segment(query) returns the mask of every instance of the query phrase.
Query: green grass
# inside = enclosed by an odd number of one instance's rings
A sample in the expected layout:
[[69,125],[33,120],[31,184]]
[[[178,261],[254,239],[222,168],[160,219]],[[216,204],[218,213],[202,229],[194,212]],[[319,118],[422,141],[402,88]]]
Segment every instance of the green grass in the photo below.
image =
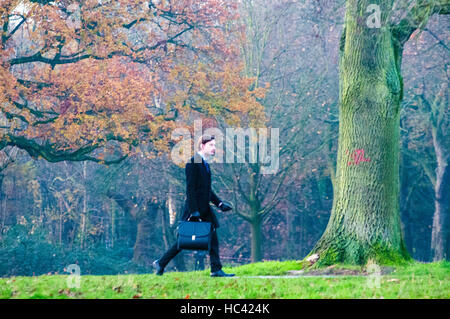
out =
[[[0,298],[146,298],[188,298],[201,299],[206,298],[229,299],[252,298],[363,298],[450,298],[450,262],[426,263],[413,262],[406,265],[390,268],[391,272],[380,277],[379,288],[370,284],[373,277],[363,276],[344,276],[328,277],[306,276],[295,278],[251,278],[251,276],[286,275],[286,271],[302,269],[302,264],[298,261],[288,261],[284,262],[267,262],[251,264],[239,267],[225,268],[225,272],[234,272],[240,278],[209,278],[209,270],[198,272],[169,272],[160,277],[153,274],[106,276],[97,276],[87,275],[80,278],[80,288],[68,288],[68,275],[46,275],[34,277],[13,277],[0,279]],[[336,265],[330,270],[348,270],[354,273],[365,269],[362,267]]]

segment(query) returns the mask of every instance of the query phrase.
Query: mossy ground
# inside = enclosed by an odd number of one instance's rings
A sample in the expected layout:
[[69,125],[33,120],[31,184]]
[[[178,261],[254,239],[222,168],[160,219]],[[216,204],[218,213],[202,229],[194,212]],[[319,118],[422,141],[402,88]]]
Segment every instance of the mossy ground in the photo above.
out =
[[[196,272],[169,272],[160,277],[152,274],[105,276],[80,276],[80,288],[69,288],[69,275],[47,275],[32,277],[0,278],[0,298],[98,298],[105,299],[128,298],[193,298],[197,299],[212,298],[216,299],[279,298],[427,298],[450,298],[450,262],[428,263],[413,262],[396,267],[381,268],[380,276],[375,277],[376,273],[369,273],[367,267],[336,265],[322,270],[321,276],[310,276],[318,273],[309,273],[305,266],[305,262],[295,261],[276,262],[272,261],[252,264],[231,268],[226,266],[225,271],[234,273],[239,277],[227,278],[210,278],[208,270]],[[306,276],[287,277],[288,271],[304,269]],[[278,278],[260,278],[256,276],[281,276]]]

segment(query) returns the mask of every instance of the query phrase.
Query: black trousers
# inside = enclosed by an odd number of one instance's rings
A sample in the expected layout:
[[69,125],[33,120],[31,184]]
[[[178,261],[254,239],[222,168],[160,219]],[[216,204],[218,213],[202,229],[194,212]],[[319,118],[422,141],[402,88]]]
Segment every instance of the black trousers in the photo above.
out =
[[[216,229],[213,229],[211,236],[211,243],[209,252],[210,258],[211,268],[211,272],[215,272],[221,270],[222,268],[219,255],[219,244]],[[177,247],[177,242],[173,246],[168,249],[164,255],[160,258],[158,262],[161,267],[165,268],[168,263],[181,251]]]

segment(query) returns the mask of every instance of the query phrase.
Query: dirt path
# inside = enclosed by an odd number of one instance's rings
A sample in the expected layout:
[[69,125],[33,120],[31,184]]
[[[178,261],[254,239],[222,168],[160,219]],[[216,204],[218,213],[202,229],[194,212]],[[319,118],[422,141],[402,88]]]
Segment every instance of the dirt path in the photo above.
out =
[[367,270],[349,269],[336,268],[333,266],[322,269],[317,269],[305,271],[303,270],[296,270],[288,271],[286,275],[272,276],[274,275],[258,276],[242,276],[239,278],[270,278],[268,279],[277,278],[286,278],[315,277],[328,278],[351,277],[365,277],[373,274],[386,275],[392,273],[395,269],[392,267],[385,267],[371,268]]
[[324,278],[332,278],[353,277],[364,277],[368,275],[361,274],[359,275],[288,275],[272,276],[268,275],[264,276],[236,276],[231,278],[258,278],[265,279],[286,278],[309,278],[307,277],[315,278],[319,278],[317,277]]

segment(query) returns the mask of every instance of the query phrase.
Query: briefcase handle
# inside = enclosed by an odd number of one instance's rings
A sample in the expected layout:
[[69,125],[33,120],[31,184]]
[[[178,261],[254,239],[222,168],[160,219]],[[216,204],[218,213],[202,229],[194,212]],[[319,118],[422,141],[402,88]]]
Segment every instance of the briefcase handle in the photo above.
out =
[[200,217],[200,213],[197,211],[196,211],[191,214],[190,215],[188,219],[188,221],[191,221],[191,218],[195,218],[199,221],[201,222],[202,221]]

